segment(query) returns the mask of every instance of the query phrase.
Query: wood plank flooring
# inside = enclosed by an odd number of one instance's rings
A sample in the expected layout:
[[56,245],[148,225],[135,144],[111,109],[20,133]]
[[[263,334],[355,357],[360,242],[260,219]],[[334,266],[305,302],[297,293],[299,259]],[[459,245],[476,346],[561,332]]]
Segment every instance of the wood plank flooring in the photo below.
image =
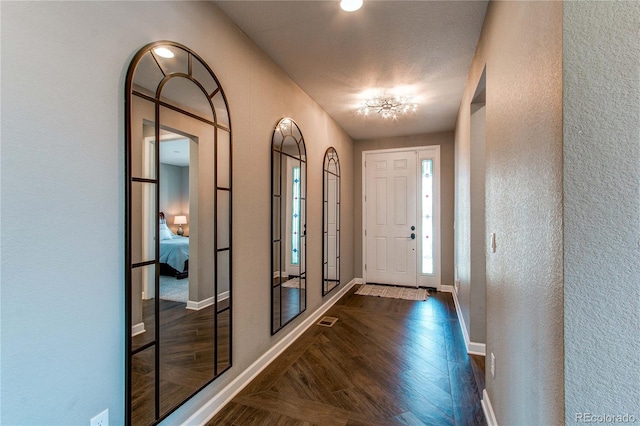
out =
[[[133,425],[148,425],[155,420],[155,380],[158,370],[160,375],[160,401],[159,412],[162,417],[230,366],[229,323],[228,299],[218,303],[218,345],[214,346],[215,339],[214,304],[198,311],[187,310],[185,303],[159,299],[161,328],[160,337],[160,364],[157,372],[155,366],[155,356],[156,346],[152,346],[133,356],[131,363],[132,398],[131,407]],[[138,348],[153,340],[155,335],[154,299],[143,300],[143,318],[147,332],[132,338],[132,348]],[[213,368],[217,358],[217,369]]]
[[484,374],[484,358],[467,356],[451,294],[431,292],[428,301],[412,301],[355,295],[356,286],[325,314],[339,319],[332,328],[313,325],[214,417],[207,425],[350,425],[486,425],[480,402],[483,384],[478,388],[475,376]]

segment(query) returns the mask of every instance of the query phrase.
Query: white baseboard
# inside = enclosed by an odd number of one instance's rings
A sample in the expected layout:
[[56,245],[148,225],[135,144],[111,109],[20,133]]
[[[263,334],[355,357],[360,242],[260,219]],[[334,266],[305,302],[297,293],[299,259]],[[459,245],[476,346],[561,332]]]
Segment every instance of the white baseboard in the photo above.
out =
[[189,300],[187,303],[186,309],[193,310],[200,310],[212,305],[213,305],[213,296],[208,298],[201,301],[193,301]]
[[282,276],[283,277],[288,277],[288,276],[287,272],[283,271],[274,271],[273,276],[274,279]]
[[454,290],[453,286],[447,285],[441,285],[439,291],[442,292],[453,293],[454,291]]
[[220,302],[229,298],[231,292],[227,291],[218,294],[218,302]]
[[145,332],[146,331],[145,328],[144,322],[141,322],[132,326],[132,332],[131,336],[133,337],[141,334]]
[[468,350],[467,349],[468,354],[478,355],[482,356],[486,356],[486,343],[468,342],[467,346]]
[[[194,310],[200,310],[212,305],[213,305],[213,297],[211,297],[198,302],[194,301],[188,301],[185,309]],[[218,298],[218,303],[229,298],[229,291],[219,293]]]
[[[466,349],[468,354],[486,356],[486,343],[481,343],[471,342],[469,337],[463,315],[462,314],[457,295],[457,291],[452,291],[455,306],[461,329],[463,336]],[[451,285],[446,287],[452,287]]]
[[489,396],[485,388],[483,391],[483,397],[481,403],[483,410],[488,426],[498,426],[497,420],[490,401]]
[[335,294],[324,303],[312,314],[266,352],[191,416],[183,424],[196,425],[203,425],[211,419],[248,384],[286,349],[312,325],[352,287],[356,284],[362,283],[362,278],[354,278]]

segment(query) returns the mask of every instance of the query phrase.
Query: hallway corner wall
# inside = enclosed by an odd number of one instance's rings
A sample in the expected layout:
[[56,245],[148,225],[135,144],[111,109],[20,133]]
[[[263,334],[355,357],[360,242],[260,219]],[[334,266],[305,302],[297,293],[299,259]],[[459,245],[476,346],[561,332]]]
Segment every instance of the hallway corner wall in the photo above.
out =
[[[471,166],[473,159],[470,143],[470,106],[477,85],[486,64],[486,235],[496,232],[496,253],[490,252],[486,243],[486,347],[487,357],[486,388],[499,424],[560,424],[564,422],[563,360],[562,220],[562,2],[490,2],[482,31],[468,77],[457,120],[455,136],[456,158],[456,226],[455,257],[459,271],[466,267],[462,262],[470,262],[471,220]],[[460,297],[463,311],[472,312],[475,308],[469,289],[469,293]],[[491,376],[489,357],[493,352],[496,360],[495,377]]]
[[637,35],[640,24],[640,2],[565,2],[563,11],[564,59],[563,101],[564,107],[564,299],[566,424],[574,424],[583,413],[613,416],[631,415],[640,420],[640,218],[640,40]]

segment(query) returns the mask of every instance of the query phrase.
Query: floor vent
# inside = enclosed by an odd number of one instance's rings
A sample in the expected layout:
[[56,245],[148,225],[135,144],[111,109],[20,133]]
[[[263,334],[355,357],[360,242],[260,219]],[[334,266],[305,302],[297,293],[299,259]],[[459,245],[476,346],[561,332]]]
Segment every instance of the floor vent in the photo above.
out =
[[316,324],[320,326],[328,327],[332,327],[337,321],[339,319],[334,317],[329,317],[325,316],[326,317],[321,318]]

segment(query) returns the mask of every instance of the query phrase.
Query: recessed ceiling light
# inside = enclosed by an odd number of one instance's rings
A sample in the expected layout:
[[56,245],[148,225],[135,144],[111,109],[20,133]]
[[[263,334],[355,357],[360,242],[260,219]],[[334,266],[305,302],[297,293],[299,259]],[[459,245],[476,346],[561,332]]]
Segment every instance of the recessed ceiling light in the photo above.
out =
[[164,58],[172,58],[174,57],[174,53],[172,51],[165,47],[159,47],[154,49],[154,52],[158,55]]
[[348,12],[352,12],[357,10],[361,8],[363,4],[363,0],[341,0],[340,5],[341,9]]

